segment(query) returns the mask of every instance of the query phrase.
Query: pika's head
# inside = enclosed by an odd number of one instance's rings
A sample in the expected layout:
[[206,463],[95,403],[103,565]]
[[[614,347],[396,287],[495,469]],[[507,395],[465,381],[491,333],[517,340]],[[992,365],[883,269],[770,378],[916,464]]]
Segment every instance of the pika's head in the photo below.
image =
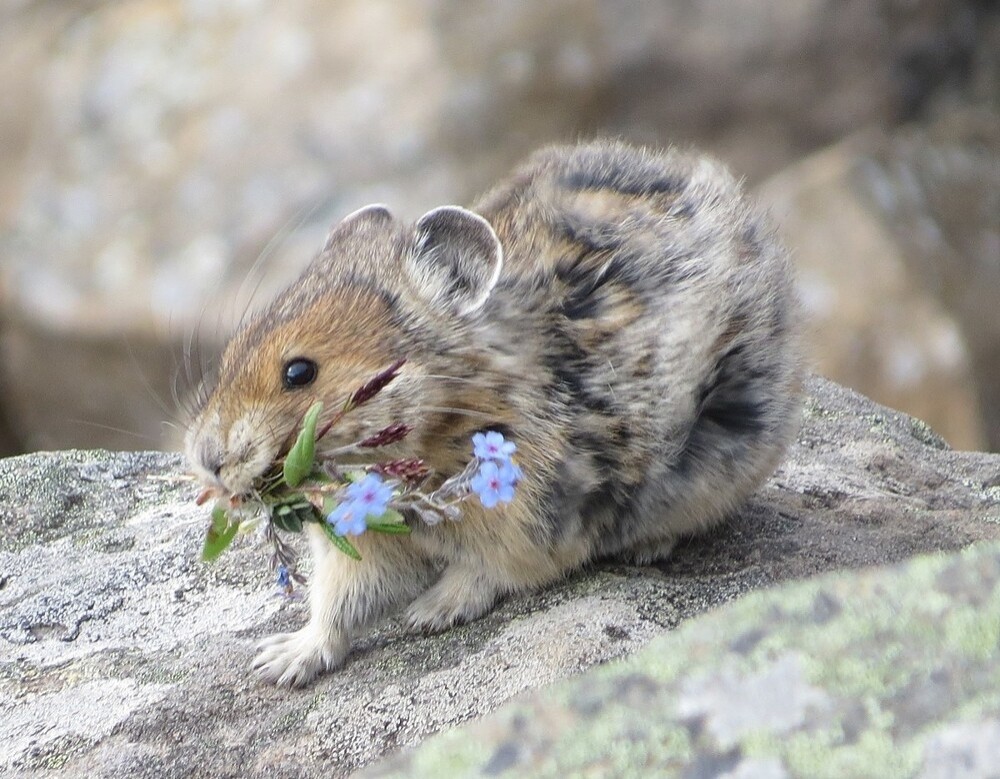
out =
[[362,384],[399,359],[407,360],[396,380],[369,402],[349,413],[321,442],[326,450],[353,442],[405,417],[408,423],[434,404],[434,377],[421,365],[420,354],[460,342],[462,330],[479,317],[502,268],[502,250],[494,230],[484,218],[453,205],[435,209],[410,226],[397,221],[384,206],[372,205],[351,214],[332,230],[322,251],[298,280],[237,331],[223,353],[216,384],[188,430],[184,445],[191,469],[206,488],[223,497],[244,495],[293,442],[307,408],[318,400],[325,403],[321,427]]

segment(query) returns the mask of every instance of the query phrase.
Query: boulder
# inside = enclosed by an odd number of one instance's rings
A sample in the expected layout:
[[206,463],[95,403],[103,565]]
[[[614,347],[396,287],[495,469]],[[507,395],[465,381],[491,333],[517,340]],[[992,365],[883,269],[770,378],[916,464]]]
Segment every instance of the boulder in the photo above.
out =
[[878,401],[924,419],[958,449],[1000,449],[1000,326],[995,315],[1000,297],[1000,115],[987,110],[957,111],[937,122],[888,132],[869,128],[784,169],[757,189],[758,198],[771,209],[785,242],[792,247],[809,328],[815,370]]
[[[253,0],[44,3],[27,0],[0,11],[0,148],[5,149],[0,170],[0,384],[14,436],[26,449],[80,446],[155,448],[162,421],[177,410],[167,390],[172,372],[183,389],[208,365],[250,299],[265,300],[312,257],[333,221],[367,202],[383,202],[410,219],[441,203],[466,202],[538,145],[601,133],[622,134],[637,142],[699,144],[755,180],[861,126],[890,125],[994,92],[989,59],[1000,15],[974,0],[919,0],[887,6],[854,0],[828,5],[787,0],[748,3],[670,2],[566,0],[544,3],[354,0],[268,4]],[[54,346],[50,363],[63,374],[56,383],[39,381],[40,363]],[[206,360],[186,356],[192,332]]]
[[437,737],[362,774],[369,777],[521,776],[652,776],[840,779],[844,777],[917,777],[924,779],[995,776],[1000,759],[1000,714],[996,668],[1000,655],[1000,544],[992,543],[949,555],[924,556],[897,566],[830,575],[753,594],[652,641],[637,655],[520,699],[485,718]]
[[[872,138],[852,165],[850,174],[859,203],[885,226],[904,261],[910,278],[935,300],[959,328],[970,358],[971,390],[978,396],[983,422],[981,439],[989,449],[1000,452],[1000,317],[995,315],[1000,308],[1000,103],[992,109],[954,110],[936,122],[901,129],[890,137]],[[887,398],[876,399],[919,416],[919,410],[896,405]],[[981,448],[975,438],[959,442],[969,448]]]
[[[810,380],[801,433],[786,462],[745,508],[713,533],[681,543],[670,559],[642,569],[606,561],[534,595],[511,599],[480,620],[429,638],[409,635],[392,618],[359,639],[345,667],[296,692],[260,685],[247,672],[255,641],[272,631],[292,629],[304,619],[304,603],[277,596],[263,550],[248,541],[209,565],[197,560],[208,519],[176,455],[90,451],[32,454],[0,461],[0,694],[7,703],[0,725],[0,771],[31,778],[58,769],[73,776],[343,776],[433,734],[490,713],[517,695],[637,652],[687,619],[698,631],[702,613],[760,588],[826,571],[895,563],[922,553],[954,550],[1000,537],[1000,455],[954,452],[926,425],[822,379]],[[799,727],[798,712],[816,704],[831,729],[843,714],[840,700],[816,691],[815,668],[794,649],[778,652],[758,670],[733,671],[720,653],[735,641],[763,663],[770,641],[758,641],[781,620],[758,601],[740,620],[730,642],[714,633],[727,618],[713,617],[697,645],[720,655],[718,681],[693,671],[686,718],[706,721],[704,743],[724,751],[732,741],[712,741],[721,695],[745,695],[729,729],[743,737],[747,693],[774,680],[775,689],[805,692],[788,727]],[[789,599],[790,631],[807,601],[836,621],[853,603],[851,581],[872,597],[857,573],[848,573],[827,598],[810,589]],[[917,630],[880,642],[888,664],[923,658],[927,635]],[[993,603],[988,555],[959,580],[962,596]],[[982,653],[997,651],[977,623],[958,621],[947,636]],[[885,588],[886,610],[909,608],[931,574],[921,573],[907,586]],[[935,735],[957,749],[992,724],[978,721]],[[666,676],[639,680],[620,694],[631,701],[654,700]],[[488,754],[496,769],[526,764],[517,740]],[[593,716],[616,709],[602,698],[610,685],[594,676]],[[914,706],[933,706],[928,690],[913,688]],[[883,713],[861,702],[855,724]],[[530,731],[563,726],[517,719]]]

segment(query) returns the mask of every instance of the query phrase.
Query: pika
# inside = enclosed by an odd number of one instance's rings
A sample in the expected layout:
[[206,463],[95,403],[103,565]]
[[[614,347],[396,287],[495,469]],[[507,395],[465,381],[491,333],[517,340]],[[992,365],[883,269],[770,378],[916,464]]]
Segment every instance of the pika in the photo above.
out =
[[397,456],[420,458],[442,478],[459,472],[469,460],[472,434],[495,429],[516,442],[523,477],[512,502],[490,510],[466,502],[461,520],[430,526],[413,521],[410,536],[367,534],[355,538],[361,562],[338,553],[317,525],[307,524],[314,569],[309,588],[310,619],[303,629],[263,640],[253,666],[270,683],[299,686],[346,661],[352,636],[400,606],[413,630],[436,631],[479,617],[505,596],[539,589],[596,559],[612,556],[642,564],[667,556],[678,539],[716,525],[735,509],[773,472],[798,428],[802,378],[796,301],[789,257],[724,167],[707,158],[675,150],[657,152],[604,141],[539,151],[471,209],[445,205],[406,225],[379,204],[359,209],[333,228],[322,250],[299,278],[237,331],[223,353],[216,384],[188,430],[185,447],[191,468],[206,487],[224,496],[241,496],[292,444],[305,411],[318,399],[332,409],[368,378],[401,357],[407,359],[398,377],[372,401],[350,413],[319,445],[332,450],[403,419],[415,428],[396,450]]

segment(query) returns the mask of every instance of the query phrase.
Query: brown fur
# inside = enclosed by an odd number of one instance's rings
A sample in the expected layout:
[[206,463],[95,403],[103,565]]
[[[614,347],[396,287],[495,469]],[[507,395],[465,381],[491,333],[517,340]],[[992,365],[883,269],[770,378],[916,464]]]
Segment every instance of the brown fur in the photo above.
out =
[[[408,358],[399,378],[323,440],[326,447],[342,445],[400,419],[416,427],[393,454],[423,458],[442,478],[460,470],[471,457],[470,436],[478,430],[503,429],[516,443],[524,478],[512,502],[490,511],[468,501],[461,520],[429,527],[415,522],[411,537],[361,536],[362,563],[335,552],[320,531],[310,531],[316,570],[310,592],[312,616],[305,629],[264,641],[254,667],[268,681],[298,685],[344,662],[352,635],[402,604],[414,629],[437,630],[480,616],[506,595],[542,587],[599,556],[614,554],[645,562],[667,554],[678,537],[707,528],[736,508],[774,470],[797,427],[800,377],[796,310],[788,258],[730,176],[713,161],[671,150],[655,154],[614,142],[542,150],[472,209],[436,208],[413,226],[400,224],[383,207],[370,207],[345,218],[301,278],[236,334],[225,353],[218,385],[188,432],[188,459],[205,484],[223,494],[242,494],[286,450],[307,407],[319,398],[334,410],[357,386],[398,358]],[[292,357],[310,357],[320,366],[315,383],[300,389],[283,389],[282,367]]]

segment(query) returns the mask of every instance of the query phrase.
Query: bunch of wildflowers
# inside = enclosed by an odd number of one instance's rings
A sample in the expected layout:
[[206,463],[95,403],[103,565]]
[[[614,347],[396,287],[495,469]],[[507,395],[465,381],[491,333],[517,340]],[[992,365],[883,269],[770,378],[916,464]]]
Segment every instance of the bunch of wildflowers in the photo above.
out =
[[[461,518],[460,504],[476,495],[486,509],[511,501],[523,473],[512,459],[517,447],[496,430],[473,435],[473,457],[465,469],[429,492],[424,489],[432,473],[420,459],[398,459],[340,466],[335,457],[377,449],[403,440],[413,428],[398,421],[355,443],[316,457],[316,442],[352,410],[371,400],[398,375],[402,359],[371,379],[351,395],[343,407],[317,431],[323,404],[315,403],[306,414],[295,444],[256,484],[253,494],[238,507],[216,505],[202,551],[203,560],[212,560],[229,546],[241,526],[254,526],[265,520],[264,535],[273,547],[271,563],[282,591],[292,595],[294,582],[304,583],[305,579],[296,569],[296,553],[278,532],[300,532],[307,521],[317,523],[338,550],[359,561],[362,557],[349,539],[370,531],[392,534],[409,534],[412,522],[421,521],[429,525]],[[199,504],[212,496],[208,490],[199,497]]]

